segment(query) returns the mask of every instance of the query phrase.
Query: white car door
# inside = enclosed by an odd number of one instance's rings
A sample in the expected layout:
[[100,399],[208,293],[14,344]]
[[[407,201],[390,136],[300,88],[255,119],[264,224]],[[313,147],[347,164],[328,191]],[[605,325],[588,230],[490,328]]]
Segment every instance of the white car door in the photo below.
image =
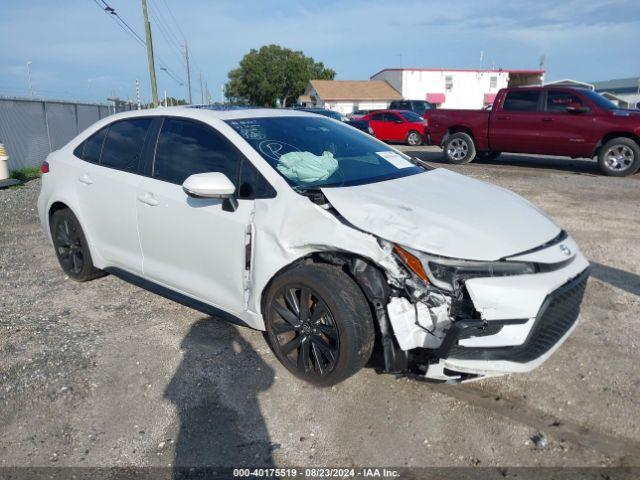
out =
[[107,262],[108,266],[116,266],[137,274],[142,274],[142,252],[138,234],[136,210],[136,190],[141,178],[139,171],[144,146],[151,122],[151,118],[132,118],[113,123],[85,141],[82,154],[86,161],[78,168],[76,182],[82,218],[90,238],[101,257]]
[[191,174],[210,172],[222,172],[237,186],[243,157],[225,137],[211,127],[200,122],[182,118],[166,117],[163,122],[158,138],[152,170],[149,177],[145,177],[138,186],[137,205],[139,231],[143,254],[143,270],[145,278],[232,313],[239,313],[245,310],[244,287],[245,272],[247,268],[246,247],[254,201],[239,197],[236,211],[225,208],[225,200],[192,197],[183,192],[182,183]]

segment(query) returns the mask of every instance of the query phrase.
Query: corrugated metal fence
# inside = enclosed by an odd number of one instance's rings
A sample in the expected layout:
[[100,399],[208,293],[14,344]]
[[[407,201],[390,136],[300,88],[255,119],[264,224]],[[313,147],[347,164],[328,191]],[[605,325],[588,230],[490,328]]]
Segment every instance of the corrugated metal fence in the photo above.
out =
[[40,165],[49,153],[60,148],[79,133],[100,119],[114,113],[114,107],[101,104],[91,104],[49,100],[40,100],[0,97],[0,142],[4,143],[10,158],[9,163],[9,169],[14,170],[26,167]]

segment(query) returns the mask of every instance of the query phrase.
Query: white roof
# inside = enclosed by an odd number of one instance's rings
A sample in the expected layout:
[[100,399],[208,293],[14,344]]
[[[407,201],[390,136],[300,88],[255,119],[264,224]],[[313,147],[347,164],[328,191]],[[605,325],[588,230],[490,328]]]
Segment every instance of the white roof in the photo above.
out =
[[225,110],[210,109],[205,107],[197,108],[189,106],[177,106],[173,107],[160,107],[152,109],[134,110],[119,113],[109,117],[110,121],[117,119],[145,116],[174,115],[183,117],[198,118],[209,117],[224,120],[254,118],[275,117],[308,116],[315,116],[315,114],[303,111],[288,109],[262,108],[233,109]]

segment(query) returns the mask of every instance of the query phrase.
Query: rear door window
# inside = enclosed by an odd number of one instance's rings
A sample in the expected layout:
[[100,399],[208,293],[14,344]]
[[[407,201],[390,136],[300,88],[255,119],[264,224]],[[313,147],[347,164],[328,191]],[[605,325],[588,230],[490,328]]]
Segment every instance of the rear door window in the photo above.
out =
[[106,166],[125,171],[134,172],[138,170],[144,144],[151,122],[151,118],[134,118],[115,122],[110,126],[102,151],[100,164]]
[[104,127],[104,128],[95,133],[74,150],[74,154],[78,157],[86,161],[93,163],[99,163],[104,141],[109,127]]
[[372,114],[370,118],[371,118],[371,121],[383,121],[383,114],[381,113],[374,113],[376,114]]
[[559,113],[558,112],[566,113],[567,106],[572,105],[583,107],[584,103],[581,98],[571,92],[561,91],[556,91],[551,90],[547,94],[546,110],[549,112]]
[[388,122],[397,122],[398,120],[402,121],[400,117],[399,117],[395,114],[387,112],[383,114],[383,121]]
[[165,118],[158,139],[152,177],[177,184],[182,184],[186,178],[193,174],[211,172],[222,172],[237,186],[240,163],[243,157],[237,149],[223,136],[206,125],[190,120],[174,118]]
[[518,91],[516,90],[508,92],[503,104],[503,110],[508,111],[519,111],[528,112],[537,111],[540,91],[536,90],[526,90]]

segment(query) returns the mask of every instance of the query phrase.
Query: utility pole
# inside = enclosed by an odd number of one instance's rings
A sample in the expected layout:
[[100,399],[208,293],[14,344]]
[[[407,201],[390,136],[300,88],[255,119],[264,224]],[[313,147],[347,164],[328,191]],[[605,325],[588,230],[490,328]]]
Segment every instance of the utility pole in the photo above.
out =
[[204,104],[205,102],[204,98],[204,93],[202,77],[202,73],[200,71],[199,76],[200,85],[201,97],[201,103]]
[[185,39],[184,48],[186,64],[187,81],[188,87],[188,100],[189,104],[192,104],[192,94],[191,81],[190,72],[189,59],[188,46],[186,41]]
[[208,88],[208,82],[205,81],[205,86],[206,98],[206,102],[207,104],[211,104],[211,100],[210,95]]
[[146,42],[148,61],[152,94],[152,99],[154,107],[158,106],[158,102],[157,87],[155,71],[153,48],[150,23],[148,19],[147,4],[146,0],[141,0],[142,5],[146,36]]
[[29,90],[29,94],[32,98],[34,96],[33,87],[32,89],[31,72],[31,66],[32,62],[30,61],[27,62],[28,84]]
[[141,110],[140,88],[140,84],[139,80],[136,80],[136,100],[137,110]]

